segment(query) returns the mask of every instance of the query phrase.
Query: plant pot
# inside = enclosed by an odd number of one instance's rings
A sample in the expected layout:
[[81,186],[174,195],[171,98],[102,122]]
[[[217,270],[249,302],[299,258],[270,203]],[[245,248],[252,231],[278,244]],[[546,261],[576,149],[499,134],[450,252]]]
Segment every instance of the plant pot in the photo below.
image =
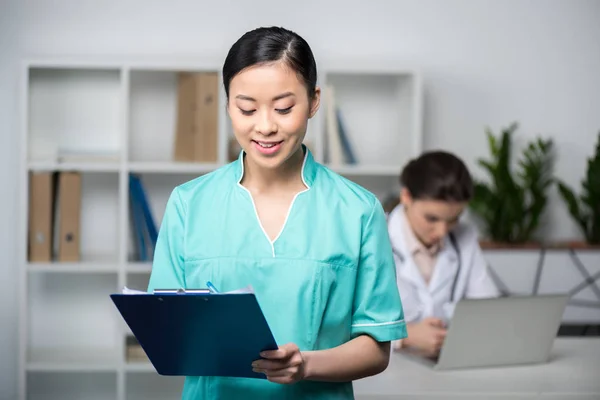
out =
[[574,241],[564,241],[553,243],[552,248],[561,249],[586,250],[600,250],[600,244],[590,244],[583,240],[578,240]]
[[512,249],[527,250],[536,250],[545,246],[539,242],[512,243],[501,242],[486,240],[479,240],[480,247],[484,250],[508,250]]

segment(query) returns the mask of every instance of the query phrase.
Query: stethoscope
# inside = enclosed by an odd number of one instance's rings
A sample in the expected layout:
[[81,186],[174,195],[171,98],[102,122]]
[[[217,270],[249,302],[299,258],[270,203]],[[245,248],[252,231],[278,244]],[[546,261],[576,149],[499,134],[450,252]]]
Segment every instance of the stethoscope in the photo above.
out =
[[[451,290],[451,302],[455,302],[455,295],[456,287],[461,268],[462,262],[460,250],[455,236],[453,232],[449,232],[448,235],[452,246],[456,254],[457,254],[458,266],[453,282]],[[404,255],[400,251],[396,249],[392,243],[392,249],[393,253],[397,256],[402,264],[406,261]]]

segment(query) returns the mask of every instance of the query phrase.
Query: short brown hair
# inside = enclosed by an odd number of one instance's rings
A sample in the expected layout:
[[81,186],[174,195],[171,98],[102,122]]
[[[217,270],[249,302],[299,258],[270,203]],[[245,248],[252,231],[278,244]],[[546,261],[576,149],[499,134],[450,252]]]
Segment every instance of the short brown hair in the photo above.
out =
[[402,186],[406,188],[414,199],[447,201],[454,202],[466,202],[470,201],[473,195],[473,180],[466,166],[460,158],[448,152],[442,151],[431,151],[424,153],[417,158],[410,161],[404,168],[400,176],[400,182]]

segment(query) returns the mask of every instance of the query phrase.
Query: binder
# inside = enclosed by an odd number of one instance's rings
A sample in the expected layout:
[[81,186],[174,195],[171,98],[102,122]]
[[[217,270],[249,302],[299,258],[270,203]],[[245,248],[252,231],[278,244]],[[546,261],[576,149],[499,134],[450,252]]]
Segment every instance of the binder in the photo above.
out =
[[204,289],[188,292],[180,290],[138,294],[111,294],[111,299],[143,349],[155,369],[160,375],[177,376],[223,376],[265,379],[265,375],[252,372],[252,362],[260,358],[260,351],[274,350],[278,347],[254,293],[208,293]]
[[218,158],[218,134],[219,78],[217,72],[180,72],[178,76],[177,89],[177,109],[175,129],[174,157],[175,161],[196,162],[216,162]]
[[139,261],[146,262],[144,261],[152,260],[158,236],[158,232],[153,214],[150,207],[149,201],[142,184],[140,177],[135,174],[129,174],[130,210],[130,214],[132,218],[133,226],[133,237],[136,242]]
[[52,172],[32,172],[30,175],[29,213],[28,230],[29,243],[28,250],[29,262],[48,262],[52,261],[53,253],[53,228],[54,216],[55,174]]
[[58,260],[62,262],[75,262],[80,260],[80,228],[81,212],[82,180],[81,173],[77,172],[59,172],[58,206],[59,206]]

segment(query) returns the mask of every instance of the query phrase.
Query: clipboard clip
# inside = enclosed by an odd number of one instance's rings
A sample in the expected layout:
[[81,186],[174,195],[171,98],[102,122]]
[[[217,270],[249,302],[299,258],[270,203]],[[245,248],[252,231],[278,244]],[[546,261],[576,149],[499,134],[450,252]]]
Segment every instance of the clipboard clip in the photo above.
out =
[[211,293],[209,289],[186,289],[181,288],[177,289],[154,289],[153,292],[155,294],[207,294]]

